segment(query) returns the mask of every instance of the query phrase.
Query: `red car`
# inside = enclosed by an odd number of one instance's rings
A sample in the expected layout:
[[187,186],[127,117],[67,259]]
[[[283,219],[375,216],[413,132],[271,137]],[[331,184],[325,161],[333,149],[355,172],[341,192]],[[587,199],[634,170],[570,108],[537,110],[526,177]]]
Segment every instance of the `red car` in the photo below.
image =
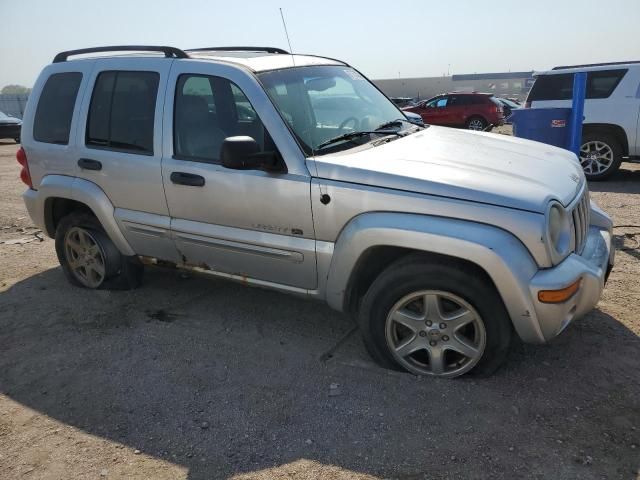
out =
[[504,115],[502,106],[491,94],[477,93],[450,93],[437,96],[411,107],[402,108],[403,110],[419,114],[425,123],[429,124],[456,127],[462,127],[473,130],[484,130],[504,123]]

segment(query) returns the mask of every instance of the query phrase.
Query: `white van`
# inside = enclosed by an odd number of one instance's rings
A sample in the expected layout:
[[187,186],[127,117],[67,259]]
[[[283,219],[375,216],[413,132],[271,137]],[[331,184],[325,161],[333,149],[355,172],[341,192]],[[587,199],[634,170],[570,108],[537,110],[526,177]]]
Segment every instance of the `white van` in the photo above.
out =
[[584,114],[583,135],[580,159],[586,177],[590,180],[604,180],[617,171],[623,159],[627,161],[640,160],[640,61],[556,67],[550,71],[538,74],[535,82],[528,96],[526,106],[540,108],[563,107],[571,107],[574,73],[579,72],[587,72],[587,87]]

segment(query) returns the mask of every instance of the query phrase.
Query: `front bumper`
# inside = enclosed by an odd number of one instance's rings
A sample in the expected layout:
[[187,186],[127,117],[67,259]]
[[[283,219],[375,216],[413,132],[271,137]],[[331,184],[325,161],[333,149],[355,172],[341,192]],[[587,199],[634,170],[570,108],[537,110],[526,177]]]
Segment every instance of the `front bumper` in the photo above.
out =
[[[615,250],[612,245],[612,235],[610,231],[598,228],[592,225],[589,230],[584,249],[581,255],[572,254],[555,267],[539,271],[531,280],[529,286],[541,334],[545,341],[549,341],[563,331],[569,323],[587,313],[598,303],[606,281],[614,262]],[[579,290],[566,301],[561,303],[543,303],[538,300],[538,293],[543,290],[559,290],[577,281],[581,281]]]

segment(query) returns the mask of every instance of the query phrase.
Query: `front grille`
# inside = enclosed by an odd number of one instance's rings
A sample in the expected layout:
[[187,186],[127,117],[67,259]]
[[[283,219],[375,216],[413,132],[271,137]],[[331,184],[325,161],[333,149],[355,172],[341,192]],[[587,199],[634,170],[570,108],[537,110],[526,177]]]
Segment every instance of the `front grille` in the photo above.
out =
[[582,194],[582,196],[575,205],[572,211],[574,238],[574,250],[577,254],[581,254],[584,248],[588,232],[590,221],[590,206],[589,193],[587,188],[585,188]]

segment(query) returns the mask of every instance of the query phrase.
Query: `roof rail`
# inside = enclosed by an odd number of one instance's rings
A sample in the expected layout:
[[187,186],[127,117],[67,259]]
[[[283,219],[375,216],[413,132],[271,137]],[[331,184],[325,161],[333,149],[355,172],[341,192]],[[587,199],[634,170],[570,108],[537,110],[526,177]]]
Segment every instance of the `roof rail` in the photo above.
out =
[[190,49],[184,50],[187,52],[194,52],[217,51],[234,51],[257,52],[263,52],[275,54],[290,54],[287,51],[276,47],[266,47],[244,46],[232,46],[228,47],[209,47]]
[[53,63],[59,63],[67,61],[69,56],[93,53],[104,52],[133,51],[138,51],[161,52],[165,54],[165,57],[174,58],[189,58],[188,54],[184,51],[174,47],[164,46],[153,46],[131,45],[124,45],[122,46],[113,46],[97,47],[65,51],[57,54],[54,58]]
[[630,64],[636,64],[640,63],[640,61],[621,61],[619,62],[612,62],[602,63],[586,64],[576,65],[558,66],[551,69],[554,70],[559,70],[577,68],[597,67],[600,66],[610,66]]

